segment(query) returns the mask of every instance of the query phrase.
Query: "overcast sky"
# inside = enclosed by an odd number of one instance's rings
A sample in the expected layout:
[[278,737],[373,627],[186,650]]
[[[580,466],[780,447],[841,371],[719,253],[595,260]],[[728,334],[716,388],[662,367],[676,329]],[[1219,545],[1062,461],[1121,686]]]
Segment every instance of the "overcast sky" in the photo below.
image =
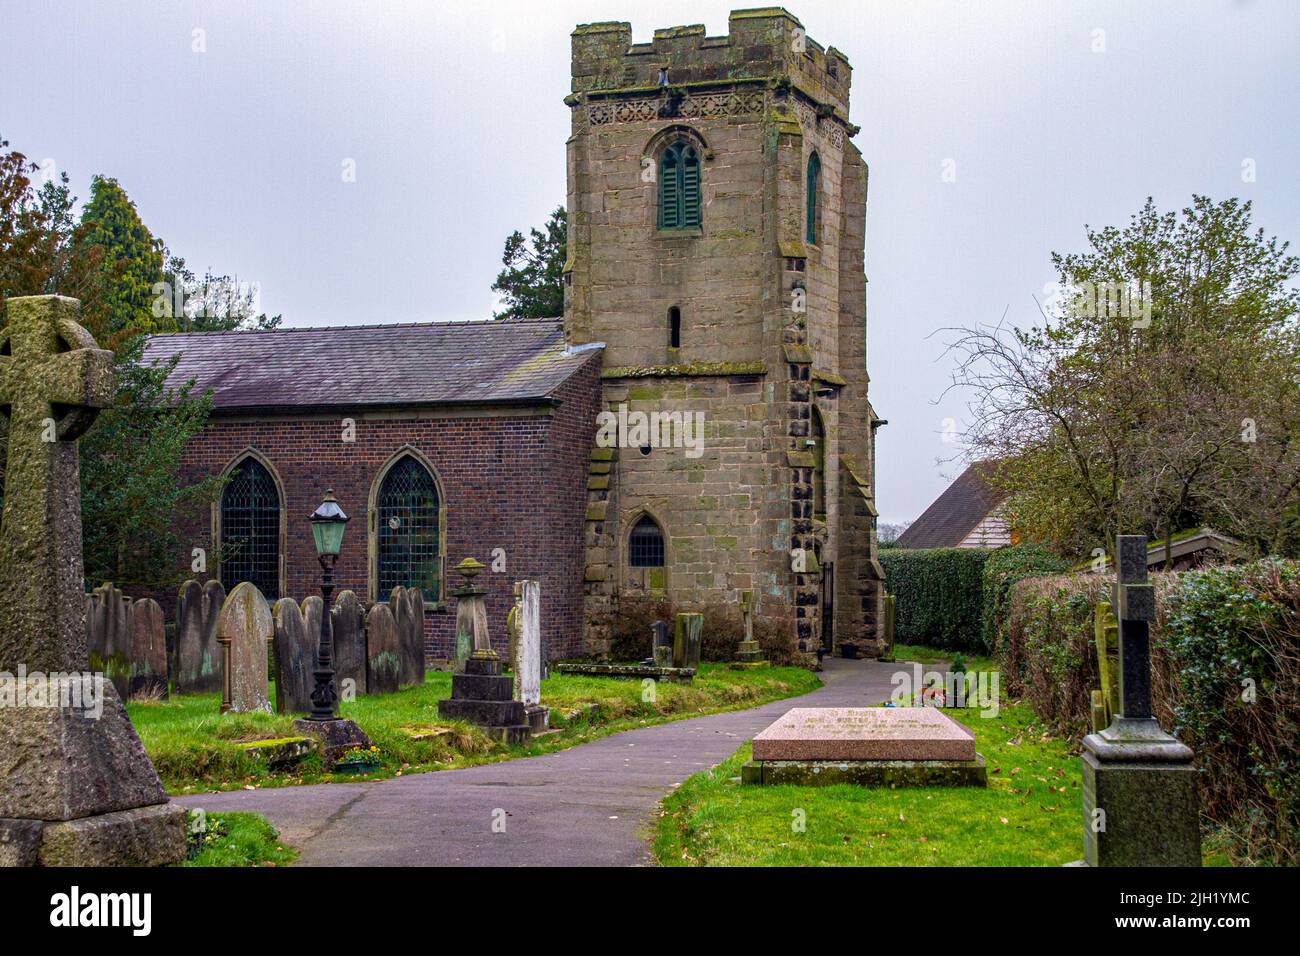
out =
[[[708,0],[591,0],[587,2],[203,2],[0,2],[0,134],[30,157],[67,171],[82,198],[94,173],[116,176],[134,199],[147,226],[201,272],[206,266],[260,285],[263,308],[293,326],[490,317],[504,236],[539,222],[564,199],[570,30],[579,22],[629,20],[639,43],[659,27],[704,22],[710,35],[726,34],[729,5]],[[877,484],[882,521],[914,519],[960,470],[944,437],[946,419],[961,420],[965,403],[955,395],[936,405],[950,372],[936,328],[978,321],[1032,321],[1050,272],[1049,252],[1081,248],[1085,225],[1122,224],[1150,193],[1162,208],[1182,208],[1194,192],[1253,199],[1258,224],[1288,240],[1300,237],[1300,2],[1285,0],[836,2],[802,1],[788,6],[816,41],[842,49],[855,67],[851,113],[870,170],[866,260],[872,401],[889,425],[880,431]],[[343,182],[347,160],[355,161],[355,182]],[[1247,160],[1253,161],[1254,182],[1242,181]]]

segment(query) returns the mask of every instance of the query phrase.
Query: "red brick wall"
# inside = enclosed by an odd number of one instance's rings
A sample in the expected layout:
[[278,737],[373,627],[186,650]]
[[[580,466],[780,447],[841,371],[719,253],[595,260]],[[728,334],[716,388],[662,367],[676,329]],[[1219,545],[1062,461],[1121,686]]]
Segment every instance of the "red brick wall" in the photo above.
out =
[[[541,581],[543,638],[551,660],[581,654],[583,550],[582,540],[588,455],[593,446],[599,394],[599,352],[557,390],[558,407],[549,415],[532,415],[504,409],[495,417],[437,417],[436,409],[422,411],[426,418],[362,419],[357,412],[339,411],[336,417],[265,421],[217,416],[187,447],[182,468],[187,480],[222,472],[240,452],[251,447],[272,465],[285,490],[285,595],[300,600],[319,591],[320,571],[307,518],[331,488],[350,520],[335,575],[336,590],[353,589],[363,603],[388,597],[369,593],[367,508],[373,481],[393,454],[409,443],[434,465],[446,513],[443,596],[440,609],[425,612],[426,657],[450,658],[454,641],[455,601],[447,592],[461,581],[450,568],[469,555],[490,566],[493,548],[505,550],[505,569],[502,573],[484,572],[478,580],[488,583],[489,630],[494,647],[505,653],[505,623],[514,581],[532,577]],[[205,508],[200,520],[180,522],[186,572],[192,547],[212,549],[212,527]],[[342,442],[343,418],[355,418],[355,442]],[[157,595],[170,617],[174,612],[175,594]]]

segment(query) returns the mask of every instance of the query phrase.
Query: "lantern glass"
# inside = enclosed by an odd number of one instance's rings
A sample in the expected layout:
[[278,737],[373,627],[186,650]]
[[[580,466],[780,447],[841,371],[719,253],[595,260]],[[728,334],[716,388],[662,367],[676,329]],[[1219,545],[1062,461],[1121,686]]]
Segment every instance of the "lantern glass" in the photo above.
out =
[[348,517],[342,510],[331,492],[327,492],[326,498],[310,518],[315,547],[319,556],[337,556],[341,549],[342,540]]

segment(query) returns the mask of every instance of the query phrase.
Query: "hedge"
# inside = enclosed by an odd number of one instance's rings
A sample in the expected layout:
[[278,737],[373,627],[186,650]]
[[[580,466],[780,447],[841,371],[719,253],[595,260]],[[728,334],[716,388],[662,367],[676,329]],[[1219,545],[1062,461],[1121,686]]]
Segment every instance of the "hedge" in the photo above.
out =
[[981,631],[981,637],[986,654],[994,651],[997,634],[997,623],[1002,617],[1012,585],[1028,577],[1059,573],[1068,570],[1068,564],[1039,545],[1023,544],[998,549],[991,553],[984,567]]
[[991,552],[987,550],[954,548],[932,549],[893,548],[879,551],[879,559],[884,569],[887,591],[895,596],[895,641],[902,643],[913,643],[965,651],[983,652],[981,633],[984,565]]
[[[1300,562],[1267,560],[1250,564],[1152,575],[1158,605],[1152,640],[1153,704],[1159,721],[1193,749],[1201,774],[1203,814],[1222,831],[1236,856],[1246,862],[1300,863],[1300,620]],[[1098,684],[1092,625],[1094,602],[1107,599],[1113,576],[1086,573],[1022,580],[1012,586],[994,637],[1005,692],[1025,699],[1039,717],[1079,736],[1089,730],[1089,694]]]

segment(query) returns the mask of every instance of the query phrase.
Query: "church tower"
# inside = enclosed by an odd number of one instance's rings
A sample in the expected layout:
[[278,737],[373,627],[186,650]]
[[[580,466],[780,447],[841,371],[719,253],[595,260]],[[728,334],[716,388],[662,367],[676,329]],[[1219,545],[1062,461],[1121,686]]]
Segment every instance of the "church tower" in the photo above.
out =
[[602,407],[612,413],[703,425],[702,442],[692,449],[660,435],[658,444],[629,429],[614,448],[599,440],[592,453],[585,528],[584,645],[588,653],[606,653],[616,615],[633,603],[667,599],[680,611],[734,605],[743,591],[754,592],[757,630],[785,634],[805,655],[850,644],[869,655],[880,651],[882,573],[876,559],[874,489],[874,413],[867,394],[864,241],[867,170],[849,122],[850,64],[842,52],[816,44],[796,18],[779,7],[731,12],[728,36],[708,37],[700,25],[657,30],[651,43],[633,44],[630,23],[582,24],[572,33],[572,132],[567,144],[568,261],[565,267],[565,332],[571,347],[603,342]]

